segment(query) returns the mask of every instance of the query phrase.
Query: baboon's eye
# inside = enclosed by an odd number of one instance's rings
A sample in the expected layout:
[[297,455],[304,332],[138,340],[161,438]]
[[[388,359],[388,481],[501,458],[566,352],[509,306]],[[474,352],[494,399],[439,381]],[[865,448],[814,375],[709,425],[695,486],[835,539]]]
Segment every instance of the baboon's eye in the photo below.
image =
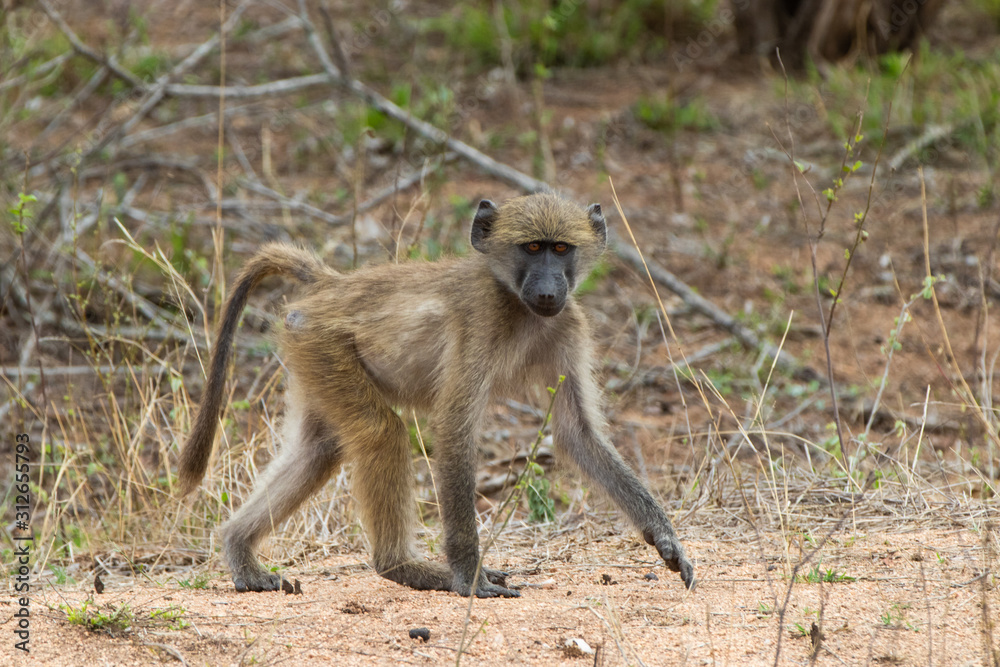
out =
[[569,251],[569,244],[562,242],[558,242],[553,245],[553,249],[555,253],[562,255]]
[[528,252],[533,254],[538,252],[542,249],[542,244],[536,241],[534,242],[530,242],[525,245],[525,247]]

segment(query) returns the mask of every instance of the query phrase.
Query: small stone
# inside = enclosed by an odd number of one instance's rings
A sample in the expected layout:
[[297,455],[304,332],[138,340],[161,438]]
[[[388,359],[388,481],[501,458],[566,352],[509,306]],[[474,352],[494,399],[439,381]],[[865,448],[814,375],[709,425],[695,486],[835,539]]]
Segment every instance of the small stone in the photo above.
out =
[[429,641],[430,637],[430,633],[429,629],[425,627],[415,628],[409,630],[409,636],[411,639],[418,640],[425,642]]
[[301,595],[302,593],[301,582],[297,579],[294,580],[294,584],[283,578],[281,579],[281,590],[287,595]]
[[566,640],[563,646],[563,652],[566,657],[582,657],[586,655],[593,655],[595,652],[586,641],[580,638],[571,638]]
[[645,580],[650,581],[658,581],[658,576],[653,572],[647,572],[643,577]]

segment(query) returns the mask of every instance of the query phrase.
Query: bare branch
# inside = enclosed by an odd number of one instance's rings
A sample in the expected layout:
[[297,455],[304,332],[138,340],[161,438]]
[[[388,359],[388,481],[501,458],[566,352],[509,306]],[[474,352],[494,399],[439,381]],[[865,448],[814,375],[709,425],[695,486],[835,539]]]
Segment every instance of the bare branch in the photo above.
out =
[[142,90],[146,89],[144,82],[128,70],[122,67],[113,56],[105,57],[82,42],[76,34],[55,8],[51,6],[48,0],[39,0],[39,4],[52,22],[60,29],[77,52],[99,64],[105,66],[120,78],[126,81],[133,87]]
[[[719,327],[729,332],[744,346],[756,350],[760,350],[772,358],[776,358],[779,366],[793,372],[809,371],[803,367],[799,361],[788,353],[763,340],[751,329],[743,324],[711,302],[698,294],[688,285],[670,271],[647,259],[646,264],[652,278],[675,293],[692,309],[706,317]],[[612,241],[612,247],[617,256],[631,264],[644,273],[646,269],[636,250],[626,244]]]
[[242,99],[280,95],[318,85],[329,84],[331,78],[324,74],[315,74],[286,79],[253,86],[227,86],[223,88],[211,85],[175,84],[168,84],[165,88],[165,92],[172,96],[216,98],[224,92],[226,99]]
[[19,86],[31,81],[36,80],[43,75],[61,65],[73,56],[72,52],[65,52],[46,62],[33,69],[30,73],[11,78],[4,81],[0,82],[0,91],[13,87]]

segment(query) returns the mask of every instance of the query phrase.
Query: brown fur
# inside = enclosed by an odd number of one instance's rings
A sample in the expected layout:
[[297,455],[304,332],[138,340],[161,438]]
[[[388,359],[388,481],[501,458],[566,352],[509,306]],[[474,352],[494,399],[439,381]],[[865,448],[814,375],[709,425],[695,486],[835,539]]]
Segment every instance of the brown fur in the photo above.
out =
[[[463,259],[372,266],[343,275],[328,269],[309,253],[280,244],[266,245],[247,263],[227,304],[198,419],[180,458],[180,479],[185,493],[195,487],[206,471],[219,415],[226,366],[235,328],[250,291],[264,276],[276,273],[292,276],[305,285],[305,294],[291,306],[280,342],[290,374],[283,448],[250,497],[225,527],[225,545],[237,590],[271,590],[280,586],[280,577],[266,572],[253,555],[259,541],[323,484],[343,461],[354,462],[352,486],[372,548],[374,569],[387,578],[420,589],[452,590],[464,595],[515,596],[505,585],[505,573],[480,567],[475,508],[476,437],[489,399],[530,383],[554,385],[561,374],[567,378],[557,397],[553,439],[593,479],[601,484],[688,585],[693,584],[693,572],[666,516],[607,439],[599,409],[587,321],[570,294],[555,316],[538,316],[522,302],[525,270],[560,271],[571,291],[603,250],[606,234],[599,206],[585,210],[550,194],[508,200],[500,209],[485,201],[474,223],[474,244],[481,251]],[[412,535],[416,522],[408,431],[393,406],[410,407],[430,412],[448,565],[424,561],[413,548]],[[569,242],[576,250],[554,264],[527,257],[520,244],[537,240]]]

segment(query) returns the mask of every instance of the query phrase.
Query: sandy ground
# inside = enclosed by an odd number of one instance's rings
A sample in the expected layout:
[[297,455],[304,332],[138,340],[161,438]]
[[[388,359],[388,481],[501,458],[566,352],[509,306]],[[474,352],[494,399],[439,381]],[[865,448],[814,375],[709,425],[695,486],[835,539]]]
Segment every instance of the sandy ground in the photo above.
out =
[[[92,583],[44,587],[32,597],[31,657],[15,654],[9,643],[13,622],[8,616],[0,628],[8,643],[2,653],[19,665],[120,665],[183,662],[190,665],[306,664],[310,665],[439,664],[454,662],[461,645],[465,664],[591,665],[772,665],[807,664],[813,654],[813,638],[801,634],[816,625],[821,634],[815,660],[819,665],[986,665],[983,605],[985,601],[996,624],[1000,602],[995,573],[983,583],[984,552],[981,537],[967,528],[897,532],[843,533],[821,549],[819,570],[843,579],[832,583],[795,582],[782,621],[777,613],[789,588],[780,534],[723,541],[704,536],[686,541],[700,577],[696,590],[689,594],[674,575],[652,561],[652,553],[634,538],[613,536],[579,545],[570,530],[545,541],[544,552],[525,553],[514,547],[494,555],[492,560],[513,572],[511,582],[522,585],[522,598],[466,601],[453,594],[412,591],[378,577],[356,557],[340,557],[285,571],[287,576],[301,580],[303,594],[237,594],[224,573],[213,577],[205,589],[183,589],[173,577],[148,579],[106,575],[104,594],[95,595]],[[64,605],[78,607],[87,599],[106,611],[127,604],[134,616],[130,629],[108,632],[69,624]],[[158,610],[184,610],[176,621],[156,617]],[[409,629],[429,629],[430,641],[409,638]],[[566,647],[582,639],[594,656]],[[1,603],[10,611],[16,602],[9,596]],[[788,555],[799,556],[794,540]]]

